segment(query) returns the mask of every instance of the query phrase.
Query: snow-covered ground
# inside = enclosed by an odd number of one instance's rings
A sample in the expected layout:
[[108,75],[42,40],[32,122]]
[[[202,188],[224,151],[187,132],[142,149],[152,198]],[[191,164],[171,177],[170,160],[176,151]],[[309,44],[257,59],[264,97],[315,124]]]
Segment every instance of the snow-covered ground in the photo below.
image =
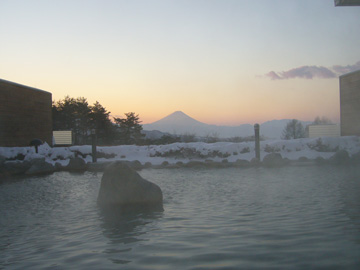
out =
[[[209,143],[196,142],[198,143],[177,143],[166,145],[160,145],[140,146],[128,145],[105,147],[97,147],[98,159],[98,163],[118,160],[131,161],[137,160],[142,164],[149,162],[153,165],[159,165],[166,161],[170,164],[174,164],[178,162],[201,161],[211,160],[215,162],[220,162],[226,159],[229,162],[234,162],[238,160],[247,160],[249,161],[255,157],[255,147],[254,142],[232,143],[227,142]],[[283,140],[261,141],[260,145],[261,149],[261,158],[272,152],[280,153],[283,158],[287,158],[291,160],[297,160],[302,157],[313,159],[320,157],[327,159],[331,158],[337,150],[346,150],[350,156],[360,152],[360,138],[355,136],[348,137],[332,138],[328,137],[318,138],[308,138],[292,140]],[[31,160],[37,158],[45,158],[45,161],[52,164],[59,163],[65,167],[69,162],[69,158],[77,156],[83,158],[86,163],[92,162],[92,149],[90,145],[65,147],[51,147],[46,144],[39,146],[39,153],[36,155],[34,147],[0,147],[0,156],[4,157],[8,160]]]

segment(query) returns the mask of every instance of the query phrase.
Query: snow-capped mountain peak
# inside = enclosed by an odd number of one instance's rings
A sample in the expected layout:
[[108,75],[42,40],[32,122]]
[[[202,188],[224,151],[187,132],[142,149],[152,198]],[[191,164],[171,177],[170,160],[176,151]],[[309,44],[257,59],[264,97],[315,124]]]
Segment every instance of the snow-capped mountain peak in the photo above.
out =
[[176,125],[191,125],[198,124],[202,125],[204,124],[200,122],[189,116],[181,111],[176,111],[171,114],[157,121],[152,123],[151,125],[169,125],[167,124]]

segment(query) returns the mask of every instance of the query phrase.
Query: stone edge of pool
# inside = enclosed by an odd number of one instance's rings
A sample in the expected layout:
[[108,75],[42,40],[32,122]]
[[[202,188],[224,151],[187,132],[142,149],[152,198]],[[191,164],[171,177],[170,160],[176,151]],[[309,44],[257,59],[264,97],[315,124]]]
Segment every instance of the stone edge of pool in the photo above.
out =
[[[250,161],[239,159],[232,163],[225,159],[220,162],[209,160],[191,160],[186,163],[180,161],[174,164],[171,164],[166,161],[159,165],[154,165],[149,162],[143,164],[137,160],[133,161],[123,161],[135,170],[139,170],[148,168],[161,169],[192,168],[208,168],[210,169],[235,167],[240,168],[262,167],[266,167],[299,166],[303,166],[324,165],[328,164],[335,165],[356,165],[360,163],[360,153],[355,155],[350,156],[346,150],[338,150],[331,158],[327,159],[319,157],[315,159],[310,159],[303,157],[296,160],[291,160],[284,158],[278,153],[271,153],[265,156],[262,161],[255,158]],[[29,161],[8,161],[3,157],[0,156],[0,182],[3,180],[8,180],[15,176],[30,176],[47,174],[51,174],[58,171],[81,172],[89,171],[98,172],[104,171],[106,167],[115,161],[110,161],[94,163],[87,163],[79,157],[71,158],[69,164],[63,167],[60,163],[51,164],[45,161],[45,158],[36,158]]]

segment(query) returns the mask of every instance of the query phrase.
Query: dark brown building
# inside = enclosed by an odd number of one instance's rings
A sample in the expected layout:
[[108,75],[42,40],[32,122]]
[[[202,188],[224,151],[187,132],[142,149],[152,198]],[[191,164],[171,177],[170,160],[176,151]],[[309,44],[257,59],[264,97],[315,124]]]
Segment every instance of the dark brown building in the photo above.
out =
[[334,0],[335,4],[335,6],[359,6],[360,4],[360,0]]
[[348,136],[355,135],[360,136],[360,70],[340,76],[340,112],[341,132],[341,136]]
[[10,147],[19,146],[29,146],[30,141],[34,139],[39,139],[51,145],[52,143],[52,94],[48,92],[8,81],[0,79],[0,146]]

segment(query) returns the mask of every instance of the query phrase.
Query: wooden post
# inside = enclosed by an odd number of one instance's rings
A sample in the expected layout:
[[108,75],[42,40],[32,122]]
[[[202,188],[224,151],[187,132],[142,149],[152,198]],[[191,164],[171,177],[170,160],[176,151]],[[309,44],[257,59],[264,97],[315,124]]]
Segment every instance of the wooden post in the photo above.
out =
[[97,162],[97,158],[96,153],[97,153],[96,146],[97,143],[96,130],[94,129],[91,130],[92,144],[92,162],[95,163]]
[[260,162],[260,136],[259,134],[260,126],[259,124],[255,124],[254,126],[255,136],[255,156]]

